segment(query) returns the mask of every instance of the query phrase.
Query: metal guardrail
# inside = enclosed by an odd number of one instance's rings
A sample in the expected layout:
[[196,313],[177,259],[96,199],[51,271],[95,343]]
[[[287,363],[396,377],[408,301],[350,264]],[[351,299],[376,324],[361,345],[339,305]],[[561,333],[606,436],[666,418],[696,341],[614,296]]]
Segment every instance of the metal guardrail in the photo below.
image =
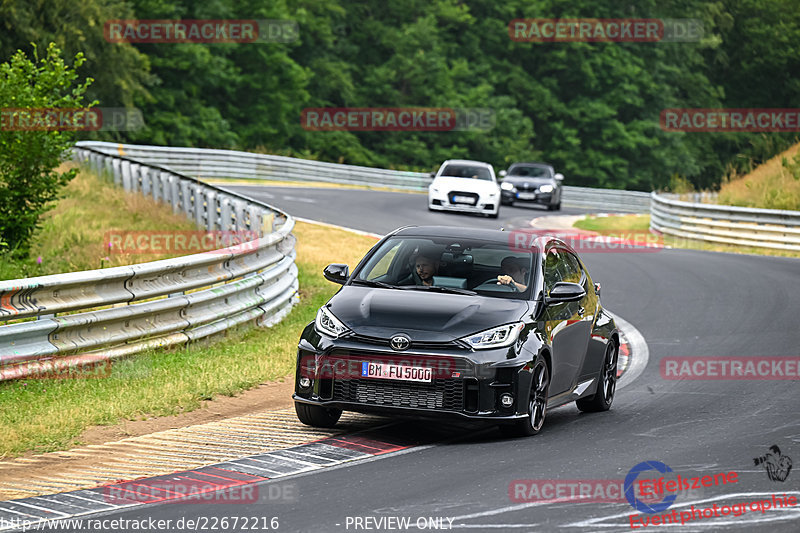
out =
[[[79,146],[88,147],[107,153],[122,154],[142,162],[164,166],[200,179],[253,179],[350,184],[418,191],[425,191],[432,180],[427,173],[400,171],[314,161],[287,157],[226,150],[148,146],[85,141],[78,143]],[[562,204],[571,207],[585,207],[607,211],[621,211],[643,213],[649,212],[650,196],[644,192],[564,186]]]
[[156,347],[174,346],[213,335],[239,324],[273,325],[288,313],[297,299],[298,286],[293,234],[294,218],[271,206],[206,184],[163,167],[143,163],[83,146],[75,148],[75,158],[98,172],[109,175],[127,190],[150,195],[193,218],[199,228],[209,231],[252,231],[258,238],[246,243],[204,253],[134,265],[0,282],[0,321],[37,317],[36,321],[23,321],[0,326],[0,380],[58,373],[78,365],[110,360]]
[[652,193],[651,194],[651,216],[650,229],[673,236],[710,242],[775,249],[800,251],[800,212],[794,211],[746,208],[740,207],[686,202],[678,200],[672,195]]

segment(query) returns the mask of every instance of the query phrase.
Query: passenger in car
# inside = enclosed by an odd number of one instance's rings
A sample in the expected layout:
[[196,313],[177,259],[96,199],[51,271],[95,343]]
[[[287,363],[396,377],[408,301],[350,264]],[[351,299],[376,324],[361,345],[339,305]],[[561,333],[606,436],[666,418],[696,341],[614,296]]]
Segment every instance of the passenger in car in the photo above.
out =
[[526,282],[528,274],[528,268],[526,263],[523,259],[510,256],[503,258],[500,265],[501,273],[497,278],[497,283],[511,286],[513,284],[519,292],[527,290]]

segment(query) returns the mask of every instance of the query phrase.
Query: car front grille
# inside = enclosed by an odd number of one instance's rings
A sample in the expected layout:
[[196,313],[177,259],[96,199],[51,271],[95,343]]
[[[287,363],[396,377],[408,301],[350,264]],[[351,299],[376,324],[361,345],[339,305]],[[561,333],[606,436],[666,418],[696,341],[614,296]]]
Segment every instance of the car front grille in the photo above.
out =
[[359,403],[369,405],[462,411],[464,407],[464,382],[460,379],[435,379],[430,383],[404,382],[387,380],[367,379],[348,379],[344,380],[334,380],[333,400]]
[[[470,205],[474,206],[478,203],[479,195],[475,193],[457,191],[453,191],[448,194],[448,199],[451,204],[462,205]],[[464,202],[455,202],[455,197],[463,197],[468,200]]]

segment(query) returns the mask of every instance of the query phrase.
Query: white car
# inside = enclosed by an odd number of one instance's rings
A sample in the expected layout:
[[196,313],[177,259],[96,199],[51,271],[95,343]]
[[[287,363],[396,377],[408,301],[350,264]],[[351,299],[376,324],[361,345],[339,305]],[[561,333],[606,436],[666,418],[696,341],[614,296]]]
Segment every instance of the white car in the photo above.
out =
[[447,160],[440,167],[437,173],[432,173],[433,181],[429,186],[428,197],[428,209],[439,211],[456,211],[485,214],[493,218],[498,216],[501,199],[501,191],[492,165],[482,162],[467,160]]

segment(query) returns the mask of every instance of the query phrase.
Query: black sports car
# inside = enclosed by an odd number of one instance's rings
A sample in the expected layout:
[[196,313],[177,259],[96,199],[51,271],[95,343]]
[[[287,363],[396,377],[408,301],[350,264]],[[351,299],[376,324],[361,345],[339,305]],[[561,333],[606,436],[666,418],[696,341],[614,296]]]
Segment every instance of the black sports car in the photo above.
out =
[[619,338],[614,320],[600,305],[599,292],[582,262],[568,245],[553,237],[501,231],[445,227],[405,227],[388,234],[364,257],[351,275],[347,265],[331,264],[323,271],[326,279],[344,285],[318,312],[316,320],[304,329],[299,342],[294,400],[299,419],[308,426],[333,427],[344,410],[420,417],[447,416],[489,420],[511,435],[531,435],[540,431],[547,409],[575,401],[581,411],[604,411],[610,408],[615,392]]
[[501,203],[505,205],[512,205],[516,202],[543,204],[550,210],[560,210],[561,206],[562,187],[563,175],[556,173],[551,165],[545,163],[523,162],[512,164],[507,171],[501,171],[500,175],[502,179],[501,188]]

